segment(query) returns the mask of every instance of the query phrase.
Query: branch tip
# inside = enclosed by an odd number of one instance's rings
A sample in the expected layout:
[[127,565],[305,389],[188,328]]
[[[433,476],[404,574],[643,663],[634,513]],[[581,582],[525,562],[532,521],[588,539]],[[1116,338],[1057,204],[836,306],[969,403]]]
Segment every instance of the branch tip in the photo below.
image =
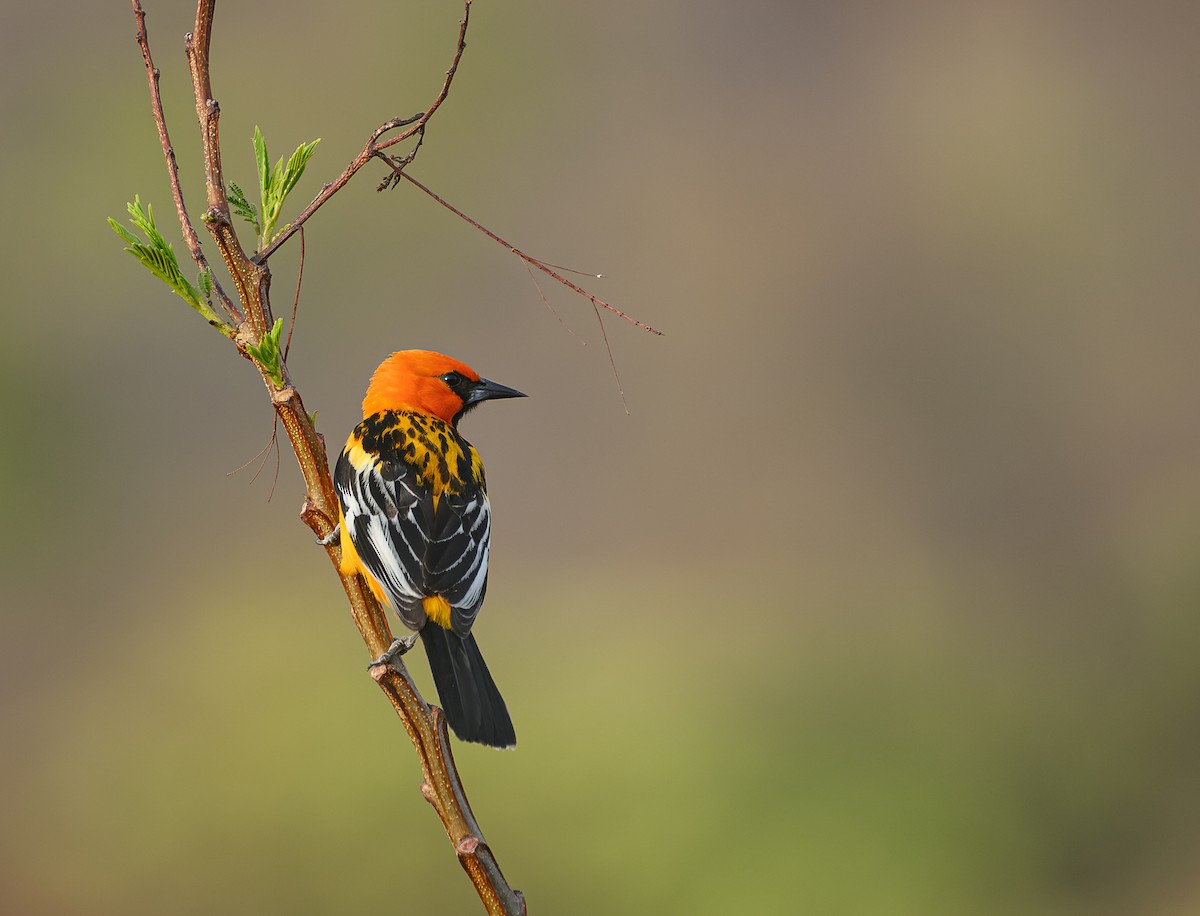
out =
[[[471,0],[464,0],[464,17],[459,23],[459,30],[451,65],[447,71],[443,85],[433,102],[424,112],[410,119],[392,119],[379,126],[371,135],[361,151],[334,181],[323,186],[322,190],[304,210],[264,248],[257,254],[256,263],[265,264],[269,257],[297,231],[323,204],[343,187],[364,166],[379,152],[404,141],[421,132],[448,95],[466,46],[466,34],[469,23]],[[386,133],[400,127],[408,127],[402,133],[381,142],[381,137]]]
[[639,320],[593,295],[563,276],[546,263],[525,253],[454,206],[407,172],[392,166],[394,175],[405,179],[442,206],[459,217],[503,247],[507,249],[527,264],[535,267],[569,289],[589,300],[595,307],[602,308],[614,314],[623,320],[643,330],[658,336],[663,336],[663,332]]

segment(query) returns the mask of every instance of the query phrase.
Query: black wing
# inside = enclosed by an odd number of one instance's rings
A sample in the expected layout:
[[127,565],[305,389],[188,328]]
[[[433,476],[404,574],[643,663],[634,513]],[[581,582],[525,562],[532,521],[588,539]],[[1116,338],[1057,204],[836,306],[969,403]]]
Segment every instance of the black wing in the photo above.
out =
[[440,594],[451,607],[451,628],[465,639],[483,602],[486,590],[490,529],[490,506],[483,488],[469,483],[457,496],[445,491],[435,504],[431,489],[419,483],[417,469],[401,459],[385,460],[353,446],[342,452],[335,471],[335,485],[342,507],[347,533],[368,572],[375,578],[403,621],[412,629],[420,629],[426,621],[422,598]]

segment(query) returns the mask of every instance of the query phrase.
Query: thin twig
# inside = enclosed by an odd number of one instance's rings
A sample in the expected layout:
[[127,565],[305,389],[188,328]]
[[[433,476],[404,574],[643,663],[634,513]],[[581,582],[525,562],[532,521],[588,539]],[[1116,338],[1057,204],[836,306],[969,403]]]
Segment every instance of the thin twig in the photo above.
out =
[[530,279],[541,300],[545,306],[558,321],[563,328],[569,333],[583,346],[587,346],[587,342],[574,331],[564,320],[558,312],[549,301],[537,280],[530,265],[526,263],[525,268]]
[[[423,112],[409,118],[394,118],[376,128],[361,151],[334,181],[326,184],[310,204],[275,237],[256,257],[257,263],[263,263],[327,201],[349,182],[351,178],[377,154],[420,133],[448,95],[466,46],[466,37],[472,0],[464,0],[464,14],[460,24],[456,48],[442,87],[432,104]],[[401,127],[409,127],[402,133],[381,142],[382,135]]]
[[400,173],[414,161],[422,146],[425,136],[424,127],[418,132],[416,144],[403,157],[393,157],[384,152],[378,151],[374,154],[389,166],[390,170],[375,188],[377,192],[396,186],[399,182]]
[[590,301],[594,307],[598,306],[614,314],[637,327],[661,337],[663,332],[652,327],[629,315],[586,291],[554,270],[544,262],[525,253],[454,206],[441,197],[406,171],[399,171],[395,173],[413,184],[438,203],[502,246],[508,249],[526,263],[536,268]]
[[258,452],[238,466],[226,472],[226,476],[230,477],[239,473],[244,470],[257,460],[261,459],[259,466],[255,471],[251,479],[251,483],[255,480],[265,465],[269,450],[277,441],[277,434],[276,434],[278,419],[276,414],[272,433],[266,444]]
[[255,482],[264,468],[273,448],[276,459],[276,467],[271,488],[266,501],[271,502],[281,467],[280,450],[278,444],[278,430],[279,418],[278,414],[273,414],[273,422],[271,434],[266,445],[257,453],[238,467],[226,473],[226,476],[231,476],[240,472],[257,459],[261,459],[250,480],[251,485]]
[[[159,85],[159,71],[153,64],[145,21],[145,13],[138,0],[131,0],[137,25],[136,39],[142,53],[147,72],[153,116],[158,132],[166,163],[174,201],[183,236],[193,261],[201,271],[211,271],[185,205],[176,158],[168,133]],[[243,321],[242,313],[224,291],[217,278],[212,276],[213,287],[226,314],[238,325]]]
[[460,23],[459,33],[455,53],[441,89],[431,105],[426,111],[418,123],[404,133],[377,145],[375,151],[383,151],[401,142],[421,130],[444,101],[448,95],[466,46],[466,37],[472,0],[464,0],[464,15]]
[[204,221],[218,246],[241,300],[254,342],[259,342],[272,325],[268,295],[270,275],[266,267],[252,263],[246,255],[233,228],[222,169],[219,130],[220,107],[212,92],[209,63],[212,28],[216,0],[199,0],[194,30],[185,37],[185,50],[192,80],[197,116],[201,131],[207,202]]
[[283,353],[283,358],[285,362],[288,356],[296,322],[305,258],[305,238],[303,228],[299,230],[300,242],[300,253],[296,286],[292,312],[288,333]]
[[601,313],[598,307],[593,303],[593,309],[598,322],[615,383],[616,383],[625,413],[629,415],[630,413],[621,382],[615,365],[615,361]]
[[605,279],[604,273],[596,273],[590,272],[555,264],[539,258],[545,264],[550,267],[565,273],[570,273],[586,277],[598,279]]

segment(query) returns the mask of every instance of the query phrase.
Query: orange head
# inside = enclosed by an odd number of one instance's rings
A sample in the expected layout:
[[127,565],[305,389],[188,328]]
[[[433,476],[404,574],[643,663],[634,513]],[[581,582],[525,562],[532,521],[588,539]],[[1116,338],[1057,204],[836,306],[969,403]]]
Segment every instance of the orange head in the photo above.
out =
[[394,353],[380,364],[373,375],[363,403],[363,416],[367,417],[386,410],[409,409],[432,415],[454,425],[463,412],[486,399],[526,396],[519,391],[482,378],[469,366],[448,356],[428,350],[406,350]]

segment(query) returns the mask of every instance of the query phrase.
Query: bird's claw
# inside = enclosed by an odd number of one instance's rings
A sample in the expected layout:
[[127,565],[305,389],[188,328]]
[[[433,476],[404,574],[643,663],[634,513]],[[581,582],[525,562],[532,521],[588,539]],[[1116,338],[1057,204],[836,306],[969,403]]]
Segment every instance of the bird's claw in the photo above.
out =
[[391,663],[395,659],[407,653],[415,644],[419,636],[418,632],[402,638],[394,638],[392,643],[388,650],[368,665],[368,670]]
[[333,527],[329,534],[322,538],[317,538],[316,543],[320,546],[327,547],[339,541],[340,537],[340,522]]

